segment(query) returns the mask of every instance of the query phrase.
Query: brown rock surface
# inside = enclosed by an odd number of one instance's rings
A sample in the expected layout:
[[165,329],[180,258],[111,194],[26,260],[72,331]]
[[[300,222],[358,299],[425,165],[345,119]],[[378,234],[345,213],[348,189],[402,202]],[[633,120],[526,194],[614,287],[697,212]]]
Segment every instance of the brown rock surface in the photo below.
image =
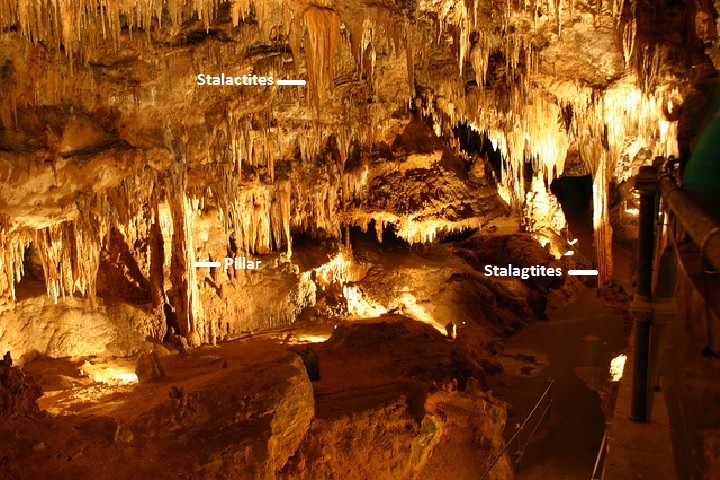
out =
[[6,421],[12,417],[25,417],[35,415],[39,413],[37,401],[42,395],[43,391],[33,376],[26,373],[19,366],[13,366],[11,357],[9,351],[0,363],[0,423]]
[[92,310],[88,300],[81,298],[69,298],[57,304],[43,292],[42,286],[36,284],[33,295],[19,300],[12,311],[7,311],[0,315],[0,349],[10,350],[16,358],[16,362],[21,365],[33,359],[38,355],[45,355],[58,358],[62,357],[92,355],[113,356],[132,356],[140,350],[144,337],[140,332],[144,329],[144,324],[150,321],[150,316],[140,308],[127,303],[118,302],[100,303],[96,310]]
[[[431,327],[397,316],[387,316],[377,321],[337,325],[318,325],[296,330],[297,337],[334,333],[328,341],[312,345],[321,360],[321,381],[310,384],[300,357],[269,335],[226,343],[220,348],[202,347],[187,354],[162,357],[166,375],[155,382],[135,384],[95,383],[79,376],[79,365],[66,360],[41,359],[27,367],[47,390],[39,405],[51,413],[33,420],[12,418],[0,427],[0,446],[5,456],[0,458],[0,473],[11,478],[89,478],[108,479],[176,477],[253,479],[292,478],[440,478],[452,471],[455,478],[475,478],[501,446],[506,406],[482,390],[485,372],[450,341]],[[98,376],[131,367],[116,363],[114,367],[86,363],[82,368]],[[514,478],[504,458],[493,473],[498,480]]]
[[[6,458],[0,464],[0,473],[8,478],[93,478],[106,479],[183,477],[206,478],[270,479],[294,452],[307,431],[314,412],[312,389],[301,361],[295,354],[261,346],[255,348],[226,352],[229,368],[221,368],[222,361],[208,351],[196,356],[170,356],[163,360],[168,375],[156,382],[132,387],[91,384],[84,387],[65,390],[53,382],[54,374],[46,373],[42,381],[54,390],[41,406],[66,414],[31,420],[11,419],[4,428],[2,447]],[[4,434],[20,427],[23,432],[17,437]],[[261,351],[269,358],[258,358]],[[41,441],[43,448],[32,448]]]
[[[42,400],[55,415],[32,421],[10,419],[0,443],[0,476],[48,478],[188,477],[199,478],[443,478],[453,466],[453,478],[472,478],[497,445],[504,420],[503,405],[469,385],[500,368],[491,355],[502,349],[502,339],[576,293],[578,282],[564,278],[485,278],[485,263],[571,267],[590,264],[569,251],[565,217],[549,188],[564,173],[593,175],[595,258],[601,286],[612,281],[613,230],[631,239],[633,199],[629,179],[655,157],[682,154],[699,127],[676,113],[691,111],[720,64],[719,0],[697,2],[662,0],[385,1],[353,0],[161,0],[0,0],[0,352],[10,350],[20,364],[40,355],[117,363],[155,342],[170,339],[182,354],[163,356],[164,378],[150,355],[140,358],[141,385],[104,385],[74,371],[77,359],[56,360],[74,366],[52,384],[64,387]],[[297,358],[263,336],[243,353],[222,342],[294,325],[375,317],[386,312],[407,314],[418,326],[390,314],[376,326],[340,324],[334,337],[319,348],[323,371],[315,392]],[[273,77],[267,85],[198,85],[199,76]],[[489,222],[502,219],[525,230],[496,235]],[[460,129],[476,134],[481,145],[461,151]],[[439,334],[450,321],[458,326],[458,339],[450,343]],[[371,248],[357,248],[358,229],[374,238]],[[254,269],[226,265],[224,259],[253,259]],[[306,79],[305,87],[278,86],[279,79]],[[221,262],[221,266],[196,267],[196,262]],[[511,478],[505,464],[496,478]]]
[[[339,324],[329,340],[314,347],[322,361],[322,380],[315,384],[316,416],[305,439],[282,473],[281,478],[306,479],[315,478],[380,479],[443,478],[450,474],[455,478],[477,478],[502,443],[502,432],[505,420],[505,405],[477,389],[485,377],[485,371],[462,353],[458,345],[446,339],[432,327],[407,320],[400,316],[385,316],[382,322]],[[514,478],[504,458],[494,473],[497,480]]]

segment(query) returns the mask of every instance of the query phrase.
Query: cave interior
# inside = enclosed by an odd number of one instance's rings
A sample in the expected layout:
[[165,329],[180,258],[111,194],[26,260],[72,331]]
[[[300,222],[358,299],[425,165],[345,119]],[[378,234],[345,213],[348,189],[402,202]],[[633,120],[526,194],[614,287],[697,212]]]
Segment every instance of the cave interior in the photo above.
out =
[[[720,479],[720,348],[716,272],[703,258],[706,247],[677,233],[675,213],[657,212],[653,292],[674,305],[673,316],[657,307],[644,388],[655,401],[647,418],[629,420],[624,405],[636,402],[638,305],[655,304],[635,291],[642,272],[640,170],[665,164],[692,165],[699,137],[718,110],[713,99],[720,82],[720,0],[0,0],[0,354],[0,479],[63,479],[189,478],[198,479],[487,479],[634,478]],[[551,399],[546,421],[518,430],[536,405]],[[674,252],[687,244],[697,259],[697,276]],[[633,375],[621,376],[624,359],[634,363]],[[631,435],[648,426],[656,428],[639,440]]]

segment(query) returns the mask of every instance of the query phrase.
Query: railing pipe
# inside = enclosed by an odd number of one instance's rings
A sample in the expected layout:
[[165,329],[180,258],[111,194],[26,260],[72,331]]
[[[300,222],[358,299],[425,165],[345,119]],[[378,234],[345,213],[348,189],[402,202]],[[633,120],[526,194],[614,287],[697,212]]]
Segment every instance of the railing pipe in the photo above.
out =
[[674,213],[676,219],[697,246],[704,247],[704,257],[712,264],[716,271],[720,271],[720,235],[716,234],[720,228],[720,222],[705,211],[684,190],[679,187],[672,176],[668,173],[663,173],[659,179],[659,186],[665,206]]
[[[551,392],[554,381],[552,378],[549,378],[547,387],[537,402],[532,410],[525,419],[522,424],[516,424],[516,430],[511,439],[507,441],[501,450],[494,458],[481,475],[480,480],[484,479],[513,442],[515,442],[515,458],[514,465],[516,473],[519,472],[520,460],[532,437],[537,430],[544,419],[549,418],[549,413],[552,402]],[[519,435],[525,428],[530,420],[539,408],[542,402],[546,398],[549,400],[546,408],[542,413],[538,422],[528,440],[521,449]]]
[[606,422],[606,429],[602,439],[601,445],[597,455],[593,470],[593,473],[590,480],[599,480],[598,474],[601,472],[600,468],[603,464],[605,457],[607,453],[607,447],[606,447],[608,435],[607,431],[608,425]]

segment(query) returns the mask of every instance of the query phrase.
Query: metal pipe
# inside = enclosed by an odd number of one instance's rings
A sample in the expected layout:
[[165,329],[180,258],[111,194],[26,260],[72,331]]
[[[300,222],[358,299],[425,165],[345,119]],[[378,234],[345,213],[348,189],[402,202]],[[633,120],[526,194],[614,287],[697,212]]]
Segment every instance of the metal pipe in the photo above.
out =
[[640,421],[647,421],[648,388],[648,382],[649,360],[651,323],[649,314],[641,318],[642,314],[636,314],[634,321],[635,323],[635,338],[633,356],[633,380],[632,389],[631,420]]
[[713,231],[720,228],[720,222],[706,212],[682,189],[676,183],[673,177],[669,174],[662,174],[659,180],[659,187],[665,204],[675,215],[676,219],[692,239],[695,244],[699,246],[705,245],[704,253],[707,260],[712,264],[716,271],[720,271],[720,235],[713,235]]

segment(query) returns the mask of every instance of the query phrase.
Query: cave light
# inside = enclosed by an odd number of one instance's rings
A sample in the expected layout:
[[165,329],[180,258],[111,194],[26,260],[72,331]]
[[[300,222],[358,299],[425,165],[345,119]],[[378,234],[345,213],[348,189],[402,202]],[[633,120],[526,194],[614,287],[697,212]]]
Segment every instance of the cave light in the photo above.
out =
[[415,296],[409,293],[403,293],[400,297],[391,303],[391,305],[396,304],[401,307],[404,314],[413,319],[430,325],[445,336],[447,332],[445,326],[437,322],[423,306],[419,305]]
[[136,374],[134,373],[120,373],[111,378],[111,380],[115,380],[121,383],[136,383],[138,382],[138,378]]
[[325,284],[329,285],[335,283],[345,284],[346,280],[345,272],[347,272],[351,266],[352,262],[350,259],[346,259],[342,252],[339,252],[328,262],[316,269],[317,276],[321,278]]
[[543,248],[550,244],[550,239],[543,235],[535,234],[531,235]]
[[387,313],[388,309],[372,299],[365,297],[360,289],[355,286],[343,286],[343,295],[347,302],[348,313],[363,318],[375,317]]
[[611,360],[610,368],[610,372],[613,382],[618,382],[622,377],[625,363],[627,359],[627,355],[621,354]]
[[113,386],[129,385],[138,383],[138,378],[134,371],[134,362],[118,359],[112,359],[105,362],[92,363],[86,359],[80,370],[81,376],[89,377],[93,382]]
[[502,182],[501,184],[498,184],[498,194],[503,201],[510,207],[512,200],[512,188]]
[[310,335],[305,335],[299,334],[289,342],[294,345],[299,344],[317,343],[321,343],[325,341],[329,338],[329,335],[320,335],[316,334]]
[[125,385],[138,383],[138,378],[135,373],[125,372],[118,372],[113,375],[109,376],[105,376],[102,374],[97,373],[92,376],[94,382],[99,383],[113,385]]

